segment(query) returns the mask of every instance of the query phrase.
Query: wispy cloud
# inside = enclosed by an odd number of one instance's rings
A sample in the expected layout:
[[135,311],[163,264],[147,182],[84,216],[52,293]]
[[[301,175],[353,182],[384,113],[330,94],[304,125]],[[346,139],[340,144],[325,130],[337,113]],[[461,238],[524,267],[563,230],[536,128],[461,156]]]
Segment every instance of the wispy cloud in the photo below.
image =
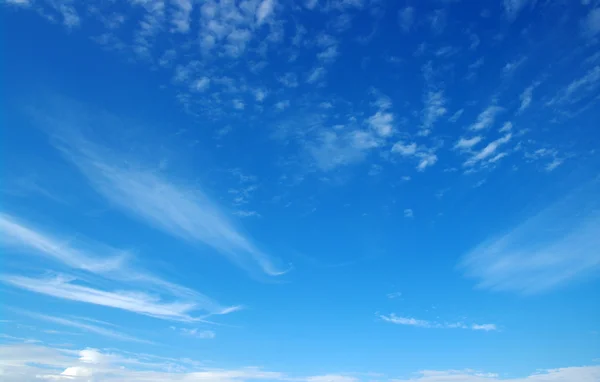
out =
[[574,191],[570,195],[550,206],[503,234],[484,241],[467,254],[460,263],[460,267],[466,275],[477,280],[479,287],[493,290],[517,292],[529,294],[551,289],[590,275],[600,267],[600,207],[596,196],[600,191],[598,181],[594,181]]
[[567,87],[562,90],[554,97],[545,104],[548,106],[559,104],[566,104],[578,102],[595,91],[600,85],[600,64],[591,69],[584,75],[579,78],[572,81]]
[[454,147],[457,149],[464,150],[470,149],[480,142],[483,138],[480,136],[473,136],[475,137],[467,138],[461,137]]
[[397,141],[392,147],[391,151],[402,156],[402,157],[413,158],[417,160],[417,165],[416,167],[418,171],[424,171],[428,167],[432,166],[436,163],[438,158],[433,149],[422,147],[413,142],[411,143],[407,143],[403,141]]
[[285,273],[275,265],[272,258],[260,250],[229,220],[216,203],[199,189],[188,187],[168,177],[164,172],[160,173],[140,162],[140,158],[125,158],[117,151],[100,146],[90,141],[75,129],[69,130],[62,124],[57,126],[54,137],[58,148],[81,172],[88,180],[94,189],[116,207],[145,223],[173,236],[187,241],[193,244],[204,244],[210,246],[233,262],[249,270],[257,267],[266,274],[275,276]]
[[479,115],[475,123],[470,126],[471,129],[476,131],[485,129],[493,125],[497,114],[504,109],[500,107],[495,105],[490,105],[483,111]]
[[485,160],[494,162],[499,159],[498,155],[502,155],[504,153],[494,155],[499,147],[504,144],[510,141],[512,134],[508,133],[502,137],[495,140],[491,142],[487,145],[480,151],[473,154],[464,164],[466,166],[472,166]]
[[149,344],[153,344],[153,342],[135,337],[118,331],[112,328],[106,328],[101,326],[69,319],[48,315],[41,314],[20,310],[15,310],[17,313],[28,316],[32,318],[80,330],[86,332],[93,333],[105,337],[121,341],[135,342]]
[[467,329],[479,331],[496,331],[497,329],[496,324],[467,324],[460,322],[448,323],[444,323],[407,317],[398,316],[393,313],[389,315],[379,315],[379,318],[386,322],[399,325],[411,326],[425,328],[450,329]]
[[[190,316],[191,312],[201,309],[207,309],[191,301],[167,301],[155,295],[151,295],[144,292],[123,290],[107,291],[75,283],[77,279],[71,276],[42,277],[38,278],[14,275],[2,275],[0,280],[9,285],[33,292],[67,300],[81,302],[124,310],[157,318],[180,321],[198,321],[202,319]],[[215,313],[222,311],[217,309]]]
[[[122,251],[84,239],[80,236],[76,239],[57,238],[6,214],[0,214],[1,245],[8,249],[7,254],[19,251],[48,258],[63,266],[84,272],[83,278],[89,285],[76,284],[77,277],[45,277],[41,278],[6,275],[2,276],[1,281],[19,288],[64,299],[112,307],[159,318],[187,321],[194,319],[187,313],[202,310],[210,314],[222,312],[230,308],[221,306],[204,295],[183,286],[175,284],[133,267],[126,262],[130,256]],[[118,289],[112,292],[92,287],[91,283],[108,284]]]
[[523,92],[520,97],[521,103],[519,109],[519,113],[521,113],[527,109],[530,105],[532,101],[532,97],[534,88],[534,86],[528,86]]

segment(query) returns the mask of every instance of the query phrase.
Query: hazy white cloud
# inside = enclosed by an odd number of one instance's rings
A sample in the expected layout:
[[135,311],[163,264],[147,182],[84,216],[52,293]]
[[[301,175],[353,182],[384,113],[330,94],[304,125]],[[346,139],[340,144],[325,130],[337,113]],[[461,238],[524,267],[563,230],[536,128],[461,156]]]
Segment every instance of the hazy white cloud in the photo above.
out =
[[457,142],[454,147],[457,149],[464,150],[468,150],[475,146],[477,144],[482,140],[482,136],[473,136],[475,137],[467,138],[461,137]]
[[427,92],[425,99],[425,105],[423,111],[423,118],[422,127],[427,133],[438,119],[446,114],[447,110],[445,106],[446,101],[444,96],[443,91],[431,91],[431,90]]
[[416,143],[406,143],[402,141],[398,141],[393,145],[391,149],[392,153],[396,153],[404,157],[415,158],[418,162],[417,167],[416,167],[418,171],[424,171],[428,167],[434,165],[437,161],[437,157],[433,150],[422,147],[418,147]]
[[443,323],[407,317],[398,316],[393,313],[389,315],[379,315],[379,318],[386,322],[399,325],[411,326],[425,328],[448,329],[467,329],[479,331],[493,331],[497,330],[496,324],[471,324],[469,325],[461,322],[449,323]]
[[[204,244],[213,248],[233,262],[249,270],[256,266],[265,273],[271,275],[279,275],[284,273],[275,266],[271,258],[260,250],[244,235],[239,231],[214,202],[197,187],[192,188],[170,178],[163,172],[159,173],[143,165],[138,158],[125,158],[117,151],[107,149],[88,140],[78,131],[59,124],[56,128],[56,145],[88,180],[94,189],[116,207],[145,223],[169,234],[195,244]],[[107,128],[100,116],[95,123],[100,127]]]
[[456,111],[449,119],[450,122],[454,123],[461,117],[464,112],[464,109],[460,109]]
[[[169,382],[181,381],[241,382],[249,380],[279,381],[330,382],[356,382],[360,379],[349,374],[329,374],[310,376],[295,376],[279,372],[267,371],[253,367],[234,369],[203,368],[200,363],[190,360],[178,360],[156,356],[121,353],[117,350],[109,352],[88,348],[78,350],[69,350],[29,344],[1,344],[0,349],[0,366],[3,370],[2,379],[6,382],[19,382],[43,379],[52,380],[73,380],[75,375],[81,376],[83,380],[94,380],[110,382],[128,381],[133,382],[162,381]],[[426,370],[417,372],[408,379],[377,379],[386,382],[448,382],[452,381],[469,382],[596,382],[600,377],[600,366],[583,366],[577,367],[556,368],[549,370],[536,370],[533,375],[517,378],[500,378],[497,374],[471,370],[454,370],[442,371]]]
[[520,113],[527,109],[530,105],[532,100],[532,95],[534,88],[534,86],[528,86],[523,92],[520,97],[521,103],[519,109]]
[[0,213],[0,242],[2,246],[24,251],[51,258],[70,267],[96,273],[106,273],[119,271],[123,268],[127,253],[113,248],[95,243],[72,240],[59,239],[28,226],[23,222],[9,215]]
[[475,123],[474,123],[469,127],[473,130],[480,130],[485,129],[489,127],[494,124],[496,115],[504,109],[495,105],[489,105],[484,111],[480,113]]
[[600,266],[600,213],[597,196],[600,191],[598,181],[594,181],[577,189],[563,199],[550,206],[504,233],[483,242],[465,255],[460,265],[468,276],[477,279],[479,288],[526,293],[541,292],[593,274]]
[[260,25],[272,14],[275,6],[275,0],[263,0],[260,4],[258,8],[256,16],[257,20],[257,24]]
[[192,91],[201,92],[207,90],[210,84],[210,79],[207,77],[201,77],[193,82],[190,87]]
[[407,218],[413,218],[414,216],[413,210],[411,209],[405,209],[404,212],[404,217]]
[[511,122],[507,121],[509,122],[505,122],[501,128],[499,130],[500,133],[507,133],[511,131],[512,131],[513,126]]
[[596,91],[600,85],[600,65],[597,65],[581,77],[573,81],[557,95],[547,102],[547,105],[553,105],[557,103],[573,103],[579,101],[584,97]]
[[324,78],[326,71],[322,66],[320,66],[313,69],[308,76],[307,81],[306,79],[307,82],[312,84],[320,81]]
[[177,32],[181,33],[185,33],[189,32],[190,28],[190,16],[193,10],[193,0],[171,0],[174,8],[172,12],[172,17],[171,21],[173,25],[173,29]]
[[381,137],[387,137],[393,134],[394,130],[393,126],[394,118],[392,113],[381,110],[378,111],[368,119],[368,123],[373,130]]
[[409,32],[412,27],[414,23],[415,11],[413,7],[407,6],[399,11],[398,14],[398,21],[400,26],[404,32]]
[[[475,153],[465,162],[465,166],[472,166],[488,158],[493,155],[500,146],[511,140],[512,134],[508,133],[502,137],[495,140],[491,142],[487,145],[480,151]],[[496,161],[502,157],[492,157],[497,159],[492,161]]]
[[17,313],[28,316],[32,318],[64,326],[99,335],[105,337],[121,341],[136,342],[141,343],[152,344],[152,342],[147,340],[141,339],[118,331],[113,328],[106,328],[101,326],[75,320],[48,315],[39,314],[20,310],[16,310]]
[[587,37],[593,37],[597,35],[600,31],[600,8],[593,8],[589,12],[582,22],[582,28],[583,34]]
[[511,21],[515,20],[518,15],[522,9],[531,4],[532,6],[535,4],[535,0],[504,0],[504,8],[507,18]]
[[[27,225],[23,222],[5,214],[0,214],[0,242],[6,249],[5,254],[27,253],[48,258],[63,266],[91,273],[95,278],[85,277],[88,285],[75,284],[76,278],[59,276],[40,278],[6,275],[2,276],[1,281],[19,288],[64,299],[106,306],[166,319],[189,320],[188,312],[202,310],[208,313],[219,313],[230,308],[221,306],[207,297],[190,289],[161,279],[149,273],[134,268],[128,264],[129,255],[122,251],[87,240],[80,236],[76,239],[59,238]],[[96,288],[88,283],[96,280],[103,285],[109,284],[118,290],[112,292]],[[103,278],[101,282],[97,277]]]
[[75,283],[77,278],[69,276],[62,276],[37,278],[13,275],[2,275],[0,280],[6,284],[26,290],[66,300],[82,302],[130,311],[131,312],[158,318],[179,321],[193,321],[197,319],[189,315],[194,311],[204,310],[208,313],[219,313],[230,308],[222,308],[210,304],[202,306],[193,301],[168,301],[154,295],[139,291],[116,290],[112,291],[103,290]]
[[216,337],[216,333],[214,331],[210,330],[200,330],[196,328],[180,328],[179,330],[183,335],[195,338],[202,339],[213,339]]

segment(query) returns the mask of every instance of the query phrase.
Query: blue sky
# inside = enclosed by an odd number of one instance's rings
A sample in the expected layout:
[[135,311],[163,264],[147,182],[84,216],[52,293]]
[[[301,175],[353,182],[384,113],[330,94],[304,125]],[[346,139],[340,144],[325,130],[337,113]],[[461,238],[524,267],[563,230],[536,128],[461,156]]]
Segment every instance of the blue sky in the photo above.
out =
[[2,172],[0,221],[2,317],[0,343],[0,374],[3,380],[159,381],[480,382],[600,381],[600,278],[600,158],[600,2],[535,0],[443,1],[328,0],[206,0],[59,1],[5,0],[2,5]]

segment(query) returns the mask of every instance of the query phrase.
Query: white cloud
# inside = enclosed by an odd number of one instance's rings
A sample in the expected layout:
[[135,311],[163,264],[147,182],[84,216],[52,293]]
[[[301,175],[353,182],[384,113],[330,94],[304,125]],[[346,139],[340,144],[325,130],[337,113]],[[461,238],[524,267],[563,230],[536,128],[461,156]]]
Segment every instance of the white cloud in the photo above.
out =
[[454,123],[461,117],[464,112],[464,109],[460,109],[456,111],[449,119],[450,122]]
[[[126,261],[130,256],[123,252],[110,247],[86,240],[80,236],[77,240],[73,239],[56,238],[46,233],[26,225],[22,222],[6,214],[0,214],[1,245],[6,248],[5,254],[12,254],[14,250],[45,257],[76,270],[82,270],[103,278],[102,286],[108,282],[119,290],[112,292],[73,283],[77,279],[64,277],[38,278],[4,275],[0,280],[16,287],[59,298],[106,306],[166,319],[190,320],[188,312],[203,310],[209,313],[219,313],[228,309],[212,301],[207,297],[186,287],[174,284],[132,267]],[[85,277],[90,282],[98,279]],[[139,291],[140,288],[152,293]]]
[[402,296],[402,293],[400,292],[390,292],[392,293],[388,293],[386,296],[390,299],[398,298]]
[[579,101],[583,97],[595,91],[600,86],[600,64],[591,69],[583,76],[573,81],[556,96],[546,103],[548,105],[552,105],[558,103],[573,103]]
[[245,109],[245,105],[244,102],[238,99],[235,99],[232,101],[234,109],[239,110],[243,110]]
[[275,104],[275,108],[279,110],[283,110],[289,107],[290,105],[290,101],[288,100],[281,100],[283,101],[279,101]]
[[[56,380],[74,380],[67,375],[78,375],[85,376],[83,380],[114,382],[124,381],[137,382],[157,381],[172,382],[178,381],[183,382],[201,381],[222,382],[241,382],[249,380],[279,381],[330,382],[358,382],[358,377],[341,374],[328,374],[312,376],[295,376],[279,372],[267,371],[252,367],[233,369],[202,368],[201,363],[193,360],[180,360],[143,354],[120,353],[116,350],[108,352],[89,348],[76,351],[29,344],[1,344],[0,349],[0,366],[3,370],[2,379],[6,382],[19,382],[43,379]],[[533,375],[516,378],[499,378],[497,374],[471,370],[454,370],[442,371],[426,370],[416,373],[407,380],[376,378],[384,382],[448,382],[452,381],[469,382],[596,382],[600,377],[600,366],[575,367],[557,368],[549,370],[536,370]]]
[[583,34],[587,37],[593,37],[600,32],[600,8],[595,8],[590,10],[588,14],[585,18],[582,23],[582,28]]
[[468,325],[462,322],[448,323],[443,323],[432,321],[424,320],[408,317],[403,317],[392,314],[388,315],[379,315],[379,318],[386,322],[399,325],[411,326],[425,328],[448,329],[468,329],[478,331],[494,331],[498,329],[495,324],[474,324]]
[[322,61],[326,63],[330,63],[334,61],[337,57],[339,53],[337,45],[333,45],[324,49],[324,50],[317,54],[317,58]]
[[404,212],[404,217],[407,218],[413,218],[414,216],[413,210],[411,209],[405,209]]
[[[263,272],[270,275],[279,275],[284,273],[275,266],[271,258],[260,250],[230,222],[215,202],[196,187],[192,189],[168,178],[165,174],[134,165],[140,159],[136,158],[123,158],[116,149],[110,151],[87,140],[76,130],[69,131],[62,125],[56,125],[57,146],[88,180],[93,188],[115,206],[141,221],[160,230],[194,244],[204,244],[211,247],[237,264],[249,270],[257,266]],[[106,127],[103,119],[97,119],[96,124]]]
[[562,164],[564,160],[559,158],[554,158],[545,168],[546,171],[550,172],[552,171]]
[[432,149],[428,149],[421,147],[417,146],[416,143],[405,143],[402,141],[397,141],[392,147],[391,151],[405,157],[413,158],[418,160],[417,171],[424,171],[428,167],[434,165],[437,161],[437,157]]
[[191,90],[199,92],[202,92],[209,88],[210,83],[210,79],[207,77],[203,77],[194,81],[191,85]]
[[[19,250],[23,250],[51,258],[73,268],[80,269],[95,273],[107,273],[122,270],[127,255],[124,251],[120,251],[113,248],[95,243],[61,240],[27,226],[22,222],[9,215],[0,213],[0,243],[4,246]],[[82,247],[77,249],[76,244]]]
[[440,90],[435,92],[430,90],[427,93],[425,100],[425,105],[423,111],[423,120],[422,127],[425,131],[429,131],[436,121],[441,117],[446,114],[447,110],[444,105],[445,105],[446,101],[443,94],[443,91]]
[[415,11],[413,7],[407,6],[399,11],[398,14],[398,21],[400,26],[404,32],[409,32],[412,27],[414,23],[414,17]]
[[497,330],[497,328],[495,324],[473,324],[472,326],[471,324],[471,329],[474,330],[489,331],[493,331]]
[[600,188],[597,181],[593,182],[577,189],[563,199],[550,206],[500,235],[486,240],[465,255],[460,265],[468,276],[477,279],[479,287],[493,290],[517,292],[529,294],[545,291],[593,274],[600,266],[600,215],[597,202],[597,196],[600,192]]
[[527,109],[530,105],[532,100],[532,95],[534,88],[534,86],[528,86],[523,92],[520,97],[521,103],[519,109],[520,113]]
[[296,74],[291,72],[287,72],[282,76],[277,79],[277,80],[285,86],[290,88],[294,88],[298,86],[298,80]]
[[519,58],[519,59],[508,62],[503,68],[503,75],[508,76],[512,74],[524,63],[526,59],[525,57],[524,57]]
[[173,10],[171,23],[172,22],[175,31],[181,33],[185,33],[189,32],[190,28],[190,16],[193,10],[193,4],[192,0],[172,0],[175,9]]
[[314,68],[310,73],[306,81],[312,84],[321,81],[324,77],[326,72],[324,68],[321,66]]
[[511,131],[513,127],[512,123],[508,121],[509,122],[505,122],[503,126],[499,130],[499,132],[504,133],[510,132]]
[[259,6],[258,8],[256,18],[257,16],[257,24],[260,25],[271,15],[274,9],[275,5],[275,0],[263,0]]
[[485,129],[489,127],[494,123],[496,115],[504,109],[495,105],[489,105],[484,111],[480,113],[475,123],[474,123],[469,127],[473,130],[480,130]]
[[461,137],[457,142],[454,147],[457,149],[464,150],[469,150],[482,140],[482,136],[476,136],[469,138],[465,138]]
[[504,7],[507,18],[512,21],[516,19],[521,10],[526,6],[530,4],[534,5],[536,0],[504,0]]
[[[201,306],[192,301],[181,302],[177,301],[172,302],[163,300],[157,296],[138,291],[117,290],[113,291],[107,291],[73,283],[76,278],[62,276],[38,278],[12,275],[2,275],[0,280],[9,285],[30,291],[58,298],[120,309],[157,318],[180,321],[192,321],[197,320],[188,314],[201,309],[215,309],[215,306]],[[219,313],[218,307],[214,312]]]
[[60,325],[99,335],[105,337],[121,341],[135,342],[148,344],[152,344],[152,342],[129,335],[123,333],[111,328],[107,328],[92,324],[64,318],[17,310],[18,313],[31,317],[38,320],[41,320]]
[[356,382],[360,381],[357,378],[349,376],[338,375],[332,374],[327,374],[329,375],[317,376],[312,376],[304,379],[304,381],[309,382]]
[[[499,147],[504,144],[511,140],[512,134],[508,133],[502,137],[495,140],[491,142],[487,145],[480,151],[473,154],[473,156],[468,159],[464,164],[466,166],[473,166],[479,162],[484,160],[494,154]],[[492,161],[496,161],[502,157],[495,157]]]
[[191,329],[187,328],[181,328],[180,331],[183,335],[200,339],[213,339],[216,337],[216,333],[214,331],[210,330],[200,330],[196,328]]
[[375,130],[378,135],[382,137],[388,137],[393,134],[394,129],[393,128],[394,117],[391,112],[387,112],[380,110],[370,117],[369,116],[368,122],[371,128]]

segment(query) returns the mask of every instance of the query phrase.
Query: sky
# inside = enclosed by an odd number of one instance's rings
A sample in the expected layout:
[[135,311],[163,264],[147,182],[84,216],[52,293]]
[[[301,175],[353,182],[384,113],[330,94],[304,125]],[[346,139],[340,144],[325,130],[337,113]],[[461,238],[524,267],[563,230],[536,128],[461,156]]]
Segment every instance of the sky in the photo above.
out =
[[139,0],[119,1],[3,0],[0,6],[2,37],[2,117],[0,205],[0,380],[17,381],[417,382],[600,382],[600,87],[600,0]]

